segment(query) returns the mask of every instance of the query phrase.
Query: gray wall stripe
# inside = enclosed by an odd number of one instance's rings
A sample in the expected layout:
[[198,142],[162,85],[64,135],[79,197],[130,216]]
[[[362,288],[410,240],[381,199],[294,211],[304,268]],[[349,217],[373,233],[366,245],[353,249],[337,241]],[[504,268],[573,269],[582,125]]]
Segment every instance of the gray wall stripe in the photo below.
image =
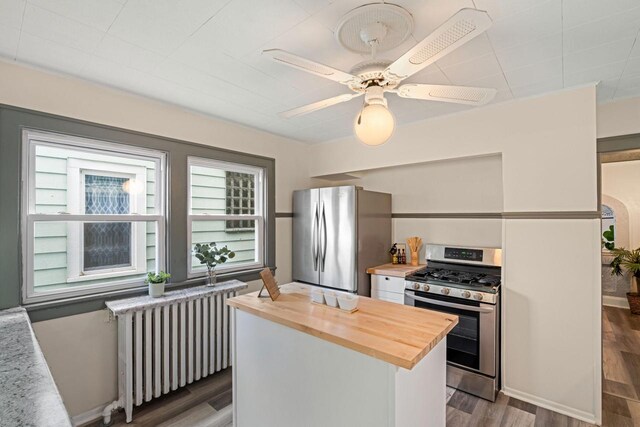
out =
[[599,219],[602,214],[598,211],[550,211],[546,212],[506,212],[502,214],[502,217],[506,219]]
[[[514,212],[494,213],[490,212],[478,213],[428,213],[424,212],[408,213],[392,213],[392,218],[399,219],[504,219],[596,219],[601,217],[600,211],[548,211],[546,212]],[[293,217],[293,214],[288,212],[277,212],[275,218],[288,218]]]
[[624,135],[611,137],[601,138],[597,140],[597,153],[604,153],[621,151],[639,149],[640,147],[640,134],[632,134],[628,135]]
[[458,219],[456,218],[465,219],[500,219],[502,214],[500,213],[392,213],[392,218],[401,219],[431,219],[429,218],[438,219]]

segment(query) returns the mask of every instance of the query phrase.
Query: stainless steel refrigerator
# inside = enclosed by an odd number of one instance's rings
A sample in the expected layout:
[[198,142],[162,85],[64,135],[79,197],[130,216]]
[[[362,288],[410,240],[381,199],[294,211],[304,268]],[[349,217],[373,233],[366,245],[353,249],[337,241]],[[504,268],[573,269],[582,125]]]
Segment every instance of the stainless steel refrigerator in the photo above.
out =
[[370,296],[370,276],[365,272],[367,268],[389,262],[388,250],[391,245],[391,194],[367,191],[355,186],[341,186],[294,191],[293,196],[293,280],[355,293]]

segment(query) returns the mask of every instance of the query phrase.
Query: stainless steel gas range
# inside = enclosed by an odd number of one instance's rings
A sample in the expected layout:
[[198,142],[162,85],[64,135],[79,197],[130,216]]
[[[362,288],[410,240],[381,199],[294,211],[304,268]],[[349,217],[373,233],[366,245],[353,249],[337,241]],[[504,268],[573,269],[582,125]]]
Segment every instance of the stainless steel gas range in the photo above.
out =
[[500,386],[500,295],[502,250],[493,248],[472,248],[446,245],[426,245],[427,268],[405,278],[405,304],[422,308],[455,314],[459,316],[459,323],[447,337],[447,385],[494,402]]

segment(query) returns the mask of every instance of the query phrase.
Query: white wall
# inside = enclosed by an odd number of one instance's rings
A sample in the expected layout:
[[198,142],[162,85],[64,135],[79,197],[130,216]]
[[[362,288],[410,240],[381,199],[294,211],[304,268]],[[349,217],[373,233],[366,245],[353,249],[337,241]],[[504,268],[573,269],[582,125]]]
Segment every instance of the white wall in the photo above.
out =
[[[506,392],[537,404],[591,421],[600,419],[601,327],[600,323],[599,222],[594,213],[594,219],[503,219],[504,279],[503,296],[504,312],[504,388]],[[535,212],[597,212],[596,139],[596,102],[594,85],[538,97],[513,101],[463,113],[410,124],[399,128],[389,143],[377,148],[366,147],[351,137],[319,144],[310,149],[314,161],[310,166],[312,177],[447,159],[496,154],[502,155],[503,208],[505,212],[524,212],[539,218],[545,217]],[[559,250],[564,254],[560,263]]]
[[622,202],[627,209],[629,216],[629,239],[628,243],[629,247],[636,248],[640,246],[640,189],[638,185],[640,182],[640,160],[628,161],[602,164],[601,174],[602,192],[603,194],[614,198]]
[[640,97],[616,101],[597,106],[597,134],[598,138],[626,135],[640,133]]
[[[601,175],[602,201],[614,209],[615,217],[615,241],[617,247],[636,248],[640,246],[640,191],[638,187],[640,180],[640,161],[637,160],[602,164]],[[608,265],[612,258],[603,256],[603,292],[606,297],[604,301],[608,304],[620,304],[624,306],[626,302],[625,294],[630,291],[632,277],[627,274],[621,277],[611,276],[611,269]]]
[[[360,178],[339,183],[361,186],[367,190],[392,193],[392,212],[405,214],[492,213],[501,213],[503,209],[502,159],[500,155],[456,159],[391,167],[358,172]],[[424,243],[442,243],[491,247],[501,247],[502,239],[502,223],[501,219],[447,218],[393,218],[393,241],[403,243],[409,237],[418,236],[422,238]],[[424,244],[419,255],[423,263],[425,249]]]
[[[615,242],[617,247],[636,248],[640,246],[640,191],[637,186],[640,181],[640,160],[633,160],[624,162],[608,163],[603,163],[601,175],[602,183],[602,201],[606,204],[608,200],[617,202],[608,204],[613,209],[616,215]],[[611,277],[611,268],[607,265],[602,267],[603,273],[603,290],[606,296],[618,297],[616,299],[606,298],[604,303],[626,305],[626,293],[630,291],[632,278],[629,274],[619,277]],[[626,218],[628,219],[626,228],[628,236],[622,236],[625,230],[624,223],[625,213],[620,211],[625,208],[627,212]],[[611,257],[606,257],[607,264],[611,261]],[[628,237],[626,243],[624,237]]]
[[505,380],[503,385],[506,393],[520,399],[589,421],[593,418],[601,403],[600,378],[601,373],[600,268],[600,243],[598,239],[600,224],[599,219],[573,220],[518,220],[505,220],[505,262],[503,298],[503,347]]
[[362,171],[358,172],[359,178],[342,183],[363,186],[365,189],[393,193],[392,207],[393,213],[409,213],[496,212],[502,212],[503,207],[502,174],[502,162],[500,155],[464,158],[412,164]]
[[369,147],[360,143],[352,136],[315,145],[310,148],[312,162],[309,170],[313,177],[371,169],[449,159],[496,154],[502,154],[504,203],[504,212],[538,211],[542,210],[593,211],[597,209],[595,140],[596,130],[594,86],[558,92],[544,96],[507,102],[462,113],[409,124],[398,128],[389,143],[378,147]]
[[107,309],[93,312],[34,323],[33,328],[68,412],[73,417],[117,398],[117,324],[114,320],[110,322]]
[[[310,183],[306,166],[307,146],[299,142],[232,123],[218,120],[173,106],[68,77],[64,77],[11,63],[0,61],[0,103],[26,108],[107,125],[259,155],[276,158],[276,212],[291,212],[291,192],[296,189],[309,187]],[[105,313],[101,311],[36,323],[34,329],[69,412],[74,416],[116,399],[117,374],[116,370],[115,323],[105,323]],[[291,280],[291,218],[283,218],[276,221],[276,246],[277,278],[282,284]],[[251,290],[259,288],[258,282],[251,282]]]

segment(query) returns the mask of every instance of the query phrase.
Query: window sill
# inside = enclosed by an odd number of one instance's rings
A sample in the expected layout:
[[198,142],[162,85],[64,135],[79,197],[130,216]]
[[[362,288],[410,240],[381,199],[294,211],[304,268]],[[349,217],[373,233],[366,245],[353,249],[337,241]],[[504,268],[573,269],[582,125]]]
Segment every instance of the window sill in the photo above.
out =
[[[105,301],[144,295],[148,293],[148,287],[145,285],[132,288],[98,293],[87,295],[72,297],[68,297],[50,301],[27,304],[23,305],[27,311],[32,322],[36,322],[96,311],[105,309]],[[235,279],[246,282],[260,279],[259,272],[264,268],[257,268],[225,273],[219,273],[217,276],[220,282],[228,280]],[[192,278],[182,282],[168,284],[166,290],[172,290],[179,289],[185,287],[198,286],[204,284],[205,278],[203,275],[202,277]],[[275,271],[277,267],[268,267]]]
[[72,277],[67,277],[67,283],[80,283],[90,281],[113,278],[118,277],[125,277],[145,275],[147,271],[145,269],[141,269],[125,268],[127,269],[116,270],[112,270],[108,272],[102,272],[84,273],[83,275]]
[[[225,277],[229,275],[238,274],[246,272],[258,272],[265,268],[264,264],[260,262],[244,262],[236,265],[220,267],[216,267],[215,269],[217,277]],[[201,279],[206,277],[207,271],[202,265],[198,265],[198,268],[187,273],[188,280],[193,279]]]

